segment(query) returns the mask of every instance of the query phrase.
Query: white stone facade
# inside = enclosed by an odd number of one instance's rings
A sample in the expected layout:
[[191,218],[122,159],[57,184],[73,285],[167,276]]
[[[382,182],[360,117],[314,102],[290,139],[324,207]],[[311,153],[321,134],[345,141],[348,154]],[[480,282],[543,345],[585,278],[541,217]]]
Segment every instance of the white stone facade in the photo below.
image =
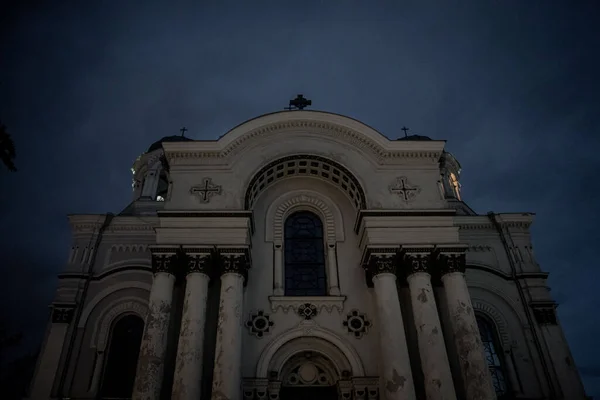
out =
[[[531,214],[476,215],[460,198],[459,164],[444,148],[444,140],[390,140],[359,121],[338,115],[312,111],[285,111],[262,116],[241,124],[216,141],[164,141],[161,147],[142,155],[134,164],[133,202],[119,215],[70,215],[74,243],[53,304],[53,315],[32,386],[31,399],[131,397],[137,399],[289,399],[299,392],[319,399],[493,399],[498,389],[508,398],[535,399],[585,399],[583,387],[555,312],[544,274],[534,258],[530,236]],[[290,243],[285,222],[299,212],[312,213],[323,227],[317,268],[322,268],[320,294],[290,295]],[[136,369],[111,375],[118,346],[115,330],[129,316],[128,340],[135,340],[135,317],[145,321]],[[132,387],[127,395],[113,395],[128,384]],[[490,345],[497,355],[488,366]],[[489,329],[489,343],[482,331],[483,322]]]

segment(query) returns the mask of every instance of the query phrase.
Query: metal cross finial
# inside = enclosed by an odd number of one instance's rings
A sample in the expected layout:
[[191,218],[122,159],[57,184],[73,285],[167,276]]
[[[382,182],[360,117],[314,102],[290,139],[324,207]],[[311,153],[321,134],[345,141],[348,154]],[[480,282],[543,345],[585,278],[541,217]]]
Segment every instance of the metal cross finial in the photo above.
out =
[[180,130],[182,138],[187,130],[188,131],[189,130],[185,127],[182,127]]
[[283,109],[290,110],[296,109],[298,110],[302,110],[306,107],[312,105],[312,101],[307,99],[303,97],[303,94],[298,94],[296,98],[292,100],[289,101],[289,106]]
[[410,129],[408,128],[404,127],[400,129],[403,131],[404,131],[405,137],[406,139],[407,135],[407,131]]

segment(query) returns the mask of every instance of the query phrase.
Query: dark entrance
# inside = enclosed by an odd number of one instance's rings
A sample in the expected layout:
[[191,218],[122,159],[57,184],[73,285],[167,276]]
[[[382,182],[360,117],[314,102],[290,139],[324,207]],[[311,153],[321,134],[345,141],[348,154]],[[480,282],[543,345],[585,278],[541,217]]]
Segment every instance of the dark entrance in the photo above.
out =
[[113,327],[111,335],[107,361],[100,393],[100,398],[131,398],[136,372],[137,364],[140,348],[144,325],[144,321],[140,317],[133,315],[127,315],[116,322]]
[[337,390],[336,386],[322,386],[308,387],[295,386],[291,387],[282,387],[280,391],[280,400],[337,400],[338,398]]

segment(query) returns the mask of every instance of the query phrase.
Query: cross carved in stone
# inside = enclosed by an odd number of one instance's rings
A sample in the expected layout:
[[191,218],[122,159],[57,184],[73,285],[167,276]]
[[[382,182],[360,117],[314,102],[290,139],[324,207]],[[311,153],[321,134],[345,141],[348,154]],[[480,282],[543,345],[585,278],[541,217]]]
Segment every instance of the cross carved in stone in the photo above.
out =
[[190,189],[191,193],[197,195],[201,203],[208,203],[213,195],[217,195],[221,194],[221,185],[213,185],[211,178],[204,178],[202,185],[193,187]]
[[411,186],[408,182],[408,179],[405,177],[398,177],[397,180],[397,187],[390,187],[390,191],[399,195],[404,201],[408,201],[415,197],[420,191],[420,188]]

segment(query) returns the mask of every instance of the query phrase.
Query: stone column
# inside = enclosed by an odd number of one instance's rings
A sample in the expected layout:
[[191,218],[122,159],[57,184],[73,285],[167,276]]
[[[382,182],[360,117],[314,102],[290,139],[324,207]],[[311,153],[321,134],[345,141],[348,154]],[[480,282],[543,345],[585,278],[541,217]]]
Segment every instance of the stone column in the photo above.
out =
[[132,400],[159,400],[164,376],[164,366],[173,295],[173,290],[175,281],[174,270],[177,264],[176,256],[159,255],[153,254],[152,258],[154,277],[149,300],[149,309],[144,328],[133,393]]
[[464,274],[466,263],[465,253],[448,253],[440,255],[440,265],[452,330],[456,346],[466,397],[470,400],[482,400],[495,399],[495,391],[493,387],[489,370],[485,357],[484,350]]
[[274,246],[274,296],[284,296],[283,267],[283,252],[281,243],[275,243]]
[[243,291],[244,281],[247,277],[248,259],[247,255],[228,255],[221,258],[221,284],[220,299],[214,367],[212,387],[212,399],[216,400],[237,399],[242,399],[241,388],[242,337],[243,329],[242,315],[243,311]]
[[[46,400],[52,398],[51,393],[53,385],[59,373],[59,364],[61,355],[64,347],[69,325],[72,321],[75,310],[74,306],[53,306],[51,320],[52,321],[43,351],[40,355],[36,373],[32,385],[30,398],[33,400]],[[69,368],[66,364],[63,368]]]
[[432,260],[431,252],[421,252],[419,253],[410,253],[405,255],[403,266],[407,275],[415,324],[417,330],[418,344],[424,378],[425,391],[428,400],[456,400],[456,394],[455,390],[440,320],[438,313],[430,275]]
[[370,255],[367,267],[372,277],[378,314],[380,337],[380,379],[382,379],[382,391],[381,398],[389,400],[412,400],[416,398],[403,321],[396,282],[396,257],[392,255]]
[[177,355],[172,392],[172,400],[200,399],[203,362],[204,333],[209,277],[209,269],[212,261],[210,254],[194,255],[188,259],[186,283],[182,319],[177,351]]
[[328,277],[329,285],[329,295],[336,296],[340,296],[340,291],[338,279],[337,268],[336,245],[335,243],[328,243],[327,250]]

